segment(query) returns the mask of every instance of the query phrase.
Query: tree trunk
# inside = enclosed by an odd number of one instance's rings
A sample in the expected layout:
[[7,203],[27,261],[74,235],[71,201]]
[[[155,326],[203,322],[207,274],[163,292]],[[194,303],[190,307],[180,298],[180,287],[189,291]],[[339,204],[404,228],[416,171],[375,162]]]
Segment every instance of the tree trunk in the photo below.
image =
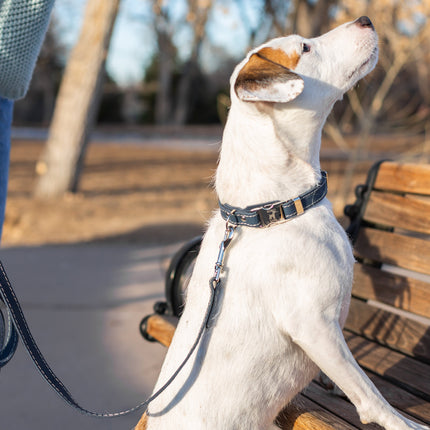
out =
[[212,6],[212,0],[188,0],[188,5],[189,9],[188,18],[194,33],[191,55],[183,68],[181,78],[179,82],[174,117],[174,123],[177,125],[183,125],[187,122],[191,108],[192,108],[190,96],[194,80],[199,70],[198,60],[202,43],[205,35],[205,28],[209,13]]
[[154,119],[156,124],[161,125],[165,125],[172,122],[172,116],[173,110],[172,106],[173,96],[173,80],[175,69],[175,62],[177,54],[176,48],[172,39],[172,24],[169,20],[169,16],[166,10],[162,0],[153,0],[153,9],[155,16],[154,28],[157,36],[158,50],[158,89],[156,93]]
[[156,94],[155,107],[155,123],[159,125],[165,125],[171,122],[172,108],[172,96],[173,77],[175,65],[176,50],[170,37],[162,28],[161,30],[157,30],[158,36],[158,45],[159,49],[158,60],[158,89]]
[[319,0],[315,2],[307,0],[296,0],[293,17],[293,32],[305,37],[314,37],[319,35],[328,30],[330,19],[330,7],[338,2],[335,0]]
[[37,165],[37,172],[40,176],[35,188],[35,196],[42,198],[55,198],[69,191],[75,192],[90,131],[94,123],[99,104],[101,93],[101,87],[105,72],[104,68],[109,44],[120,0],[88,0],[83,23],[79,39],[71,54],[62,80],[50,129],[47,143],[41,158]]

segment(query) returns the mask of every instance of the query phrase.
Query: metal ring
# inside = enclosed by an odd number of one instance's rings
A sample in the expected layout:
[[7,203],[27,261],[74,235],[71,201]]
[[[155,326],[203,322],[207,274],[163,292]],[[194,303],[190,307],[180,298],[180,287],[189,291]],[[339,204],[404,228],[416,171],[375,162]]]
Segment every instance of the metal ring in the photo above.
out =
[[229,214],[226,220],[226,229],[228,229],[230,227],[235,227],[233,228],[237,227],[238,223],[234,224],[230,222],[230,217],[235,214],[236,210],[237,209],[233,209]]

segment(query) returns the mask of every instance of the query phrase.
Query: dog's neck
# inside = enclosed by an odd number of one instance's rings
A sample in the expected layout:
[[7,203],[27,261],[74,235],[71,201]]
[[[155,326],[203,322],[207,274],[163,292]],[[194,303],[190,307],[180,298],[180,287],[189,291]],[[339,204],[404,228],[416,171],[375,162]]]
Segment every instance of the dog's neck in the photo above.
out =
[[326,118],[315,118],[315,112],[295,109],[280,109],[254,106],[246,107],[242,104],[238,106],[232,105],[224,132],[219,164],[216,176],[216,191],[221,202],[241,207],[277,200],[283,201],[291,199],[304,192],[316,184],[320,178],[320,168],[319,155],[321,140],[321,130]]

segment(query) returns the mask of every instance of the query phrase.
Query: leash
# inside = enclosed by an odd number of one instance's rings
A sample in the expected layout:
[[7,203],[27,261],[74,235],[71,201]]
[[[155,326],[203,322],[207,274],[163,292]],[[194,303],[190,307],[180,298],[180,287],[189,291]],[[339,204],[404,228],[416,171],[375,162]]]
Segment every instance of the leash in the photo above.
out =
[[220,288],[221,278],[226,251],[233,238],[234,232],[237,226],[264,227],[283,222],[303,214],[308,209],[320,202],[327,195],[327,173],[321,170],[321,179],[318,184],[307,192],[285,202],[271,202],[260,205],[249,206],[244,209],[220,203],[220,212],[226,223],[226,227],[224,237],[220,244],[214,275],[209,281],[210,295],[203,320],[195,340],[186,356],[176,370],[160,389],[143,402],[127,410],[110,413],[103,413],[93,412],[81,406],[72,396],[65,386],[50,367],[37,345],[31,333],[18,300],[3,265],[0,260],[0,301],[6,305],[8,315],[6,328],[4,318],[0,307],[0,368],[10,361],[16,349],[18,341],[18,333],[33,362],[44,379],[65,402],[85,415],[103,418],[113,418],[125,415],[147,406],[164,391],[167,389],[184,367],[196,349],[206,330],[211,328],[214,324],[215,318],[212,314],[216,307]]
[[6,322],[2,312],[2,307],[6,307],[0,296],[0,369],[4,366],[10,361],[14,354],[17,348],[18,342],[18,335],[14,325],[11,322],[11,317],[9,312],[6,308],[7,319]]
[[205,331],[212,326],[214,305],[221,281],[220,277],[223,267],[225,252],[231,242],[235,228],[227,219],[224,238],[221,243],[213,277],[209,280],[210,296],[203,320],[196,338],[187,355],[176,370],[163,386],[146,400],[138,405],[126,410],[112,413],[100,413],[91,411],[81,406],[74,398],[49,365],[38,347],[32,335],[18,300],[3,265],[0,260],[0,298],[6,306],[9,315],[7,331],[3,315],[0,308],[0,368],[6,364],[12,357],[16,349],[19,334],[30,357],[44,379],[65,402],[85,415],[102,418],[113,418],[129,414],[147,406],[164,391],[168,388],[186,364],[197,347]]

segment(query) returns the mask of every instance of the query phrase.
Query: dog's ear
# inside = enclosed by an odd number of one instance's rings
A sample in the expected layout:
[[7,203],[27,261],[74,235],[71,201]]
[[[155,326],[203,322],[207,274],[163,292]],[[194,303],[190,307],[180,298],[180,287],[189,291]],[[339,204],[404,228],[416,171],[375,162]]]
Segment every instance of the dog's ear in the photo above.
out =
[[234,88],[238,98],[244,101],[257,101],[286,103],[294,99],[303,91],[304,85],[303,79],[296,73],[291,70],[296,66],[300,58],[299,54],[288,55],[283,50],[266,47],[251,55],[248,61],[240,71],[235,81]]

